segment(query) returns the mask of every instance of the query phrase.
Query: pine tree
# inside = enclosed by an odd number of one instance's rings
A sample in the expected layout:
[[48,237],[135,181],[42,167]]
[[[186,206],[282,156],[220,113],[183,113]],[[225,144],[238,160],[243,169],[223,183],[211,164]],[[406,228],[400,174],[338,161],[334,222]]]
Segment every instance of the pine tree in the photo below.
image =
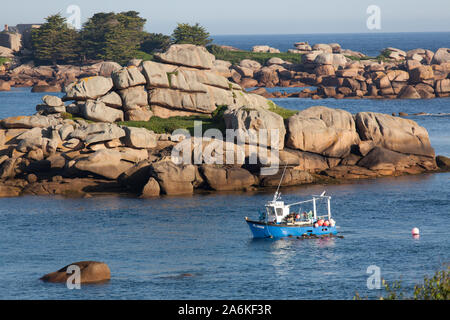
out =
[[209,31],[208,33],[205,28],[201,26],[197,23],[194,25],[190,25],[186,23],[178,23],[177,27],[173,32],[172,37],[174,43],[181,44],[194,44],[200,46],[205,46],[214,41],[210,37]]
[[143,30],[146,20],[140,17],[138,12],[134,11],[129,11],[117,14],[113,13],[98,13],[88,20],[81,32],[81,38],[84,56],[88,59],[95,59],[112,60],[120,63],[124,63],[130,59],[135,57],[143,40],[145,33]]
[[171,37],[160,33],[149,33],[144,36],[144,39],[141,45],[141,50],[147,53],[152,53],[156,51],[166,51],[169,47],[171,44]]
[[36,59],[42,62],[50,62],[54,64],[61,62],[65,63],[78,61],[80,56],[79,39],[78,32],[70,27],[67,23],[66,19],[59,14],[46,17],[46,22],[40,28],[32,30],[32,42],[33,54]]

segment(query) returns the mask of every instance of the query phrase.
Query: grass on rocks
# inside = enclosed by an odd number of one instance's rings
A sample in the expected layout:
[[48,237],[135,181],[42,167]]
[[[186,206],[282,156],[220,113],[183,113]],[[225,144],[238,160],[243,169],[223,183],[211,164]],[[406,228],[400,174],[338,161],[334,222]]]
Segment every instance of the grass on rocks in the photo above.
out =
[[216,45],[212,45],[207,47],[208,50],[214,55],[215,55],[216,59],[228,61],[234,64],[239,64],[241,60],[248,59],[253,60],[258,62],[263,65],[270,59],[274,57],[277,57],[282,59],[296,64],[301,64],[302,54],[290,53],[285,52],[279,53],[259,53],[247,51],[232,51],[226,50]]
[[[201,121],[202,125],[202,134],[209,129],[219,129],[224,135],[226,128],[223,113],[227,110],[227,106],[220,106],[210,115],[178,116],[167,118],[162,118],[154,116],[148,121],[124,121],[116,122],[117,125],[132,127],[145,128],[158,134],[162,134],[166,133],[169,134],[178,129],[185,129],[189,131],[192,136],[194,133],[195,121]],[[286,119],[297,113],[299,111],[282,108],[271,101],[269,101],[269,111],[276,113]],[[88,123],[94,123],[94,121],[87,120],[79,117],[75,117],[69,113],[63,113],[62,115],[63,119],[78,120],[82,120]]]
[[281,107],[275,104],[274,102],[270,101],[267,103],[269,104],[269,108],[268,110],[275,113],[279,115],[284,119],[287,119],[292,116],[299,112],[300,111],[295,110],[287,109]]
[[220,106],[210,115],[180,116],[171,117],[166,119],[154,116],[148,121],[129,121],[117,122],[117,124],[132,127],[138,127],[145,128],[159,134],[170,133],[177,129],[185,129],[189,131],[192,136],[194,133],[194,129],[195,121],[202,121],[202,133],[211,128],[219,129],[223,134],[225,131],[225,123],[223,117],[223,112],[226,110],[226,106]]
[[6,63],[10,61],[10,60],[9,58],[1,57],[0,58],[0,66],[1,66]]

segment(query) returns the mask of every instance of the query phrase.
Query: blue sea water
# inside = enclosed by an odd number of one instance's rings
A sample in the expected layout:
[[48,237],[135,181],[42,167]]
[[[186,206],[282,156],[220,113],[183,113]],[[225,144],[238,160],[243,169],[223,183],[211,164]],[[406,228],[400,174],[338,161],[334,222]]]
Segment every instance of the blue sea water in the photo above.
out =
[[[368,290],[367,285],[367,268],[374,265],[380,268],[382,277],[388,281],[401,280],[408,289],[450,261],[450,240],[447,223],[450,216],[450,173],[441,173],[360,181],[339,185],[319,185],[282,189],[284,201],[292,202],[326,190],[333,198],[331,207],[343,238],[299,240],[295,239],[273,240],[253,240],[243,217],[257,217],[264,203],[272,197],[271,190],[252,193],[232,193],[198,194],[186,197],[167,197],[156,199],[142,199],[114,196],[107,196],[83,199],[55,197],[0,198],[0,299],[351,299],[357,291],[363,297],[376,298],[383,294],[382,290]],[[280,105],[297,111],[315,105],[341,108],[350,112],[369,111],[388,113],[404,111],[408,113],[427,112],[432,116],[410,116],[428,130],[437,154],[450,155],[450,115],[450,99],[416,100],[318,100],[289,98],[273,100]],[[81,290],[69,290],[64,285],[43,283],[38,280],[43,274],[57,270],[73,261],[96,260],[106,262],[111,268],[112,280],[102,285],[83,285]],[[30,93],[28,89],[15,89],[10,92],[0,92],[0,118],[33,113],[43,94]],[[413,227],[421,228],[420,239],[413,239],[410,232]],[[318,42],[345,42],[339,39]],[[350,49],[359,50],[355,42]]]

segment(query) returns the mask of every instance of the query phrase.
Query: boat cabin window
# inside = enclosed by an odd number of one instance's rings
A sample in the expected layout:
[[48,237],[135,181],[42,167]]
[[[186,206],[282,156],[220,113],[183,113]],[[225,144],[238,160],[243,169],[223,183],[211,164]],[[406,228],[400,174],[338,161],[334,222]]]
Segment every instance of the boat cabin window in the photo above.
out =
[[283,214],[283,209],[281,208],[276,208],[276,211],[278,216],[282,216]]
[[267,207],[267,212],[269,216],[273,216],[275,215],[275,211],[273,207]]

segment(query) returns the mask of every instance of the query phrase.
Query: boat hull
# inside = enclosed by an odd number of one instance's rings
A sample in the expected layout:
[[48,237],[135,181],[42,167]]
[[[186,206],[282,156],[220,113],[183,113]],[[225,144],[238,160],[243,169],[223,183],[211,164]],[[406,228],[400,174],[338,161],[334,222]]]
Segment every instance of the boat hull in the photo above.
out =
[[335,227],[324,227],[304,226],[292,226],[271,224],[267,224],[250,220],[246,220],[247,223],[252,233],[254,238],[277,238],[303,236],[312,236],[335,235],[338,233]]

